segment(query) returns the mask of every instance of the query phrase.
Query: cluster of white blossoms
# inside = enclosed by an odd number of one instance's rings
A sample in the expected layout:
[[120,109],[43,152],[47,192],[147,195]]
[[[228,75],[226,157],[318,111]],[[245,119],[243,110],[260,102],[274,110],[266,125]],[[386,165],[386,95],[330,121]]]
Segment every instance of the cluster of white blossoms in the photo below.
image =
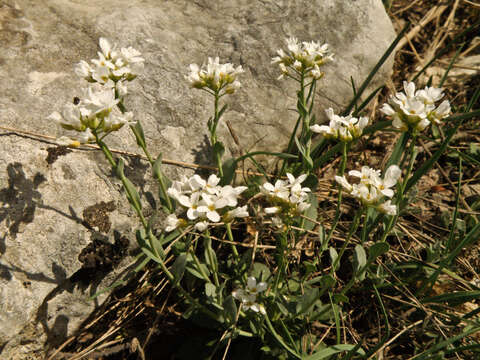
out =
[[436,124],[440,124],[442,119],[450,115],[451,110],[449,100],[444,100],[437,108],[434,103],[438,101],[444,96],[441,88],[429,87],[428,86],[421,90],[415,90],[415,83],[403,81],[403,84],[405,92],[399,92],[389,97],[389,104],[385,103],[381,109],[383,113],[393,118],[393,126],[403,131],[409,131],[409,129],[416,131],[422,131],[432,122]]
[[108,40],[104,38],[100,38],[99,43],[101,49],[98,53],[98,59],[91,59],[92,65],[83,60],[75,67],[76,74],[90,82],[97,82],[111,88],[115,89],[119,96],[124,96],[127,92],[125,81],[130,81],[134,79],[143,71],[144,65],[144,59],[140,57],[141,53],[132,47],[122,48],[117,52],[115,45],[111,45]]
[[129,112],[122,113],[117,107],[127,93],[126,81],[132,81],[143,69],[144,59],[140,57],[140,53],[131,47],[123,48],[118,51],[104,38],[100,38],[99,42],[101,50],[98,54],[99,59],[92,59],[93,66],[82,60],[75,68],[76,74],[93,84],[84,89],[81,97],[75,98],[73,103],[67,103],[60,112],[54,112],[47,118],[56,122],[63,128],[72,132],[69,137],[63,136],[56,140],[60,145],[75,146],[96,141],[96,135],[99,139],[111,132],[119,129],[126,124],[133,125],[133,113]]
[[281,180],[277,180],[274,185],[268,182],[263,184],[261,190],[267,197],[268,202],[273,206],[264,209],[265,213],[271,215],[279,215],[272,218],[272,222],[279,227],[283,225],[282,217],[292,218],[301,214],[310,206],[308,199],[311,189],[307,187],[302,187],[301,184],[307,178],[307,174],[303,174],[296,178],[291,174],[287,172],[287,181]]
[[223,186],[218,185],[221,179],[212,173],[206,181],[198,175],[194,175],[190,178],[184,177],[182,181],[174,181],[171,186],[167,191],[168,195],[176,200],[186,211],[186,215],[187,219],[179,218],[174,214],[169,215],[166,220],[167,224],[165,231],[170,232],[177,228],[186,226],[189,222],[194,224],[194,228],[199,231],[203,231],[207,229],[209,222],[213,223],[224,222],[230,222],[235,218],[240,218],[249,216],[247,209],[247,205],[241,207],[237,207],[239,195],[248,188],[244,186],[234,187],[229,185]]
[[115,90],[111,88],[105,88],[102,86],[94,85],[85,89],[83,98],[76,98],[73,103],[69,103],[65,104],[61,112],[54,112],[47,118],[54,121],[66,130],[73,131],[69,137],[64,136],[56,140],[60,145],[73,146],[78,146],[85,143],[95,142],[95,137],[94,132],[99,136],[103,136],[111,132],[119,129],[126,124],[134,124],[133,117],[133,113],[129,112],[123,114],[115,107],[119,101],[115,96]]
[[367,166],[362,166],[361,171],[353,170],[348,172],[350,176],[359,178],[360,182],[357,184],[350,184],[347,180],[345,176],[335,176],[335,180],[351,195],[361,201],[364,206],[372,206],[377,208],[381,212],[390,215],[396,215],[397,211],[397,207],[391,204],[391,200],[383,201],[385,197],[392,198],[395,192],[391,189],[396,184],[401,175],[401,169],[396,165],[391,165],[386,171],[383,180],[381,177],[381,171],[370,168]]
[[257,303],[257,295],[267,289],[267,285],[264,281],[257,284],[257,281],[255,277],[248,277],[247,282],[247,287],[244,289],[237,289],[232,292],[232,296],[241,302],[243,308],[247,310],[251,310],[255,312],[259,312],[265,315],[266,313],[264,306],[261,304]]
[[211,58],[209,56],[207,65],[200,68],[197,64],[190,64],[190,74],[185,77],[189,82],[193,88],[202,89],[206,88],[209,89],[215,93],[219,93],[223,90],[227,94],[232,94],[241,86],[240,82],[236,79],[238,74],[245,72],[240,64],[236,69],[232,63],[219,64],[219,57]]
[[342,142],[350,142],[360,137],[361,137],[364,128],[368,125],[369,121],[368,117],[363,117],[357,118],[350,115],[344,117],[334,114],[333,108],[330,108],[325,110],[327,116],[330,120],[329,126],[316,124],[309,127],[312,131],[323,135],[327,138],[339,140]]
[[320,67],[329,61],[333,61],[333,54],[330,52],[328,43],[322,44],[319,42],[304,42],[300,43],[295,37],[286,38],[287,52],[282,49],[277,50],[277,56],[271,59],[273,64],[278,64],[282,73],[279,78],[280,79],[286,75],[291,75],[290,71],[292,70],[296,73],[304,72],[306,76],[315,79],[320,79],[325,74],[320,69]]

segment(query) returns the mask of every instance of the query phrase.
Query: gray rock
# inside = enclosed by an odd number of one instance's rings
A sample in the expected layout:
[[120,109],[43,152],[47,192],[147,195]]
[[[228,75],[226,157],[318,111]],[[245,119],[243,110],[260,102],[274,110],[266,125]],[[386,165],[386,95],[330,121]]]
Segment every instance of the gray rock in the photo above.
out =
[[[211,162],[205,149],[207,141],[206,122],[214,106],[209,96],[200,91],[190,89],[184,78],[190,63],[203,63],[208,56],[220,56],[221,61],[242,65],[246,71],[240,79],[243,88],[228,98],[229,108],[224,120],[229,120],[242,148],[247,151],[264,149],[278,151],[284,149],[296,117],[287,109],[295,107],[295,84],[288,80],[276,80],[279,74],[277,67],[270,65],[271,58],[289,36],[295,36],[304,41],[317,40],[330,43],[337,61],[325,66],[326,76],[320,83],[317,113],[322,116],[324,107],[342,108],[351,97],[350,75],[359,85],[395,37],[392,25],[384,12],[381,1],[300,0],[268,1],[239,0],[211,1],[102,0],[53,0],[46,2],[27,0],[4,0],[0,6],[0,126],[56,137],[63,132],[45,118],[76,95],[85,83],[73,73],[73,64],[96,57],[98,39],[102,36],[121,46],[132,46],[141,51],[146,60],[145,73],[130,85],[127,106],[143,124],[152,154],[163,152],[164,158],[205,164]],[[85,299],[124,271],[129,262],[128,256],[114,271],[87,288],[72,282],[72,276],[82,267],[77,255],[94,239],[108,239],[112,244],[114,229],[134,242],[135,217],[100,152],[87,150],[75,150],[59,157],[49,165],[47,158],[53,146],[36,135],[19,136],[13,132],[3,132],[0,136],[0,333],[1,357],[7,359],[41,358],[45,340],[56,345],[69,335],[97,304]],[[103,202],[114,204],[103,216],[112,226],[98,229],[84,227],[84,210]],[[133,182],[145,192],[151,189],[149,169],[144,163],[132,162],[130,172]],[[134,139],[127,128],[107,138],[111,147],[138,153]],[[218,136],[226,145],[230,153],[237,154],[239,150],[233,141],[225,124],[221,122]],[[381,69],[371,88],[383,82],[391,70],[391,60]],[[167,174],[174,178],[186,170],[167,166]]]

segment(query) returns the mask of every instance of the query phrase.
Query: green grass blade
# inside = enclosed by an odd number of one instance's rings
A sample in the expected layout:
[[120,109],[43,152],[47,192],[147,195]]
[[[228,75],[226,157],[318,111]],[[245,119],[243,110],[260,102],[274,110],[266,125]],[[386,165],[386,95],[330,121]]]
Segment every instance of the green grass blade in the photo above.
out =
[[358,107],[353,113],[352,115],[355,117],[358,116],[358,113],[365,108],[368,104],[377,94],[377,93],[385,87],[385,85],[380,85],[382,86],[377,87]]
[[469,113],[450,117],[446,119],[450,121],[454,120],[457,121],[456,125],[452,128],[447,131],[445,139],[438,150],[434,153],[430,159],[426,162],[418,169],[415,172],[408,181],[405,188],[404,193],[406,193],[411,187],[417,183],[419,179],[429,171],[435,164],[446,149],[460,125],[466,120],[480,115],[480,110]]
[[464,331],[460,334],[452,337],[437,344],[431,347],[431,348],[424,352],[413,357],[409,358],[409,360],[426,360],[429,355],[436,353],[450,345],[460,340],[465,337],[478,331],[480,331],[480,325],[479,327],[475,327],[469,328],[470,329]]
[[462,44],[456,52],[449,64],[440,82],[438,87],[441,88],[447,78],[448,74],[450,71],[455,61],[459,55],[464,46],[464,44]]
[[378,62],[374,67],[360,87],[354,97],[342,113],[343,117],[349,114],[354,106],[362,95],[373,78],[380,68],[388,58],[393,51],[394,51],[396,46],[406,32],[410,25],[409,21],[405,26],[400,32],[390,46],[386,51]]
[[398,165],[402,156],[402,154],[404,154],[407,147],[408,142],[411,136],[409,132],[404,132],[400,137],[395,145],[390,157],[385,166],[385,169],[387,169],[392,165]]
[[356,353],[363,356],[365,354],[363,350],[358,348],[358,345],[344,344],[340,344],[338,345],[334,345],[324,349],[320,350],[317,352],[309,356],[303,358],[302,360],[320,360],[328,358],[333,355],[337,354],[341,352],[350,351],[356,348]]

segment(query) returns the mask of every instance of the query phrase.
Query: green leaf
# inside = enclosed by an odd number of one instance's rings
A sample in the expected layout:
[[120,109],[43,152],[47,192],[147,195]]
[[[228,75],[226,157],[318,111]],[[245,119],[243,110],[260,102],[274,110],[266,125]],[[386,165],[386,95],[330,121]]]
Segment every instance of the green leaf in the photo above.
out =
[[120,157],[118,160],[116,167],[116,171],[118,178],[123,179],[125,177],[124,172],[124,162],[123,158]]
[[313,166],[313,161],[310,156],[310,155],[305,152],[305,150],[304,146],[300,144],[299,140],[296,136],[295,138],[295,142],[297,146],[298,149],[302,155],[303,159],[307,164],[310,169],[312,169],[314,165]]
[[336,304],[343,303],[349,303],[349,298],[346,296],[342,294],[336,294],[332,296]]
[[302,116],[300,117],[305,118],[307,115],[308,111],[305,107],[301,99],[300,94],[299,95],[297,102],[297,107],[298,113]]
[[161,166],[162,168],[162,153],[160,153],[154,163],[152,167],[153,172],[156,178],[159,179],[162,177]]
[[148,237],[150,240],[151,245],[153,246],[156,253],[163,259],[165,258],[164,250],[161,243],[158,239],[153,233],[149,227],[148,232]]
[[306,313],[312,308],[315,303],[319,298],[319,289],[317,288],[311,288],[309,289],[305,289],[305,293],[302,295],[301,299],[298,303],[296,309],[297,315],[301,315]]
[[430,157],[430,159],[417,169],[407,182],[404,192],[405,193],[414,185],[418,182],[419,179],[431,169],[438,160],[443,153],[447,148],[454,135],[461,124],[466,120],[473,117],[480,115],[480,110],[475,111],[457,116],[453,116],[446,119],[445,121],[450,122],[457,120],[456,125],[448,130],[444,140],[437,151]]
[[223,186],[231,184],[234,178],[237,167],[237,162],[235,158],[231,158],[227,160],[222,164],[223,172],[223,176],[220,182],[220,185]]
[[171,267],[171,271],[174,276],[175,282],[177,284],[180,282],[183,277],[186,268],[187,262],[187,258],[186,254],[182,254],[177,257],[175,261],[172,265]]
[[451,293],[443,294],[436,296],[422,299],[422,302],[443,303],[447,303],[453,306],[462,304],[480,298],[480,290],[476,290],[474,291],[459,291]]
[[[341,344],[337,345],[334,345],[324,349],[320,350],[317,352],[309,356],[303,358],[303,360],[319,360],[328,358],[333,355],[337,354],[341,352],[349,351],[355,348],[356,346],[357,345],[345,344]],[[360,355],[364,355],[366,353],[361,349],[357,349],[356,353]]]
[[127,193],[127,198],[134,208],[139,212],[142,208],[140,197],[136,189],[129,179],[125,177],[123,177],[122,181]]
[[220,158],[223,157],[225,150],[225,148],[222,142],[218,141],[217,141],[213,147],[213,152],[219,156]]
[[137,121],[135,125],[131,126],[130,127],[134,134],[136,138],[137,143],[142,149],[146,147],[146,143],[143,129],[141,124],[140,121]]
[[258,281],[268,281],[268,280],[270,276],[271,275],[270,270],[265,264],[257,262],[256,261],[253,265],[253,269],[250,276],[254,276],[257,280]]
[[223,307],[225,311],[226,318],[230,320],[230,323],[235,323],[237,315],[237,307],[234,299],[232,295],[228,295],[225,299],[223,303]]
[[[317,211],[318,205],[318,201],[317,196],[313,193],[309,193],[309,197],[308,195],[310,205],[306,210],[304,214],[307,217],[313,220],[316,220],[318,215]],[[304,230],[309,231],[311,230],[315,227],[315,223],[311,221],[303,219],[305,220],[302,226]]]
[[206,237],[204,243],[204,254],[205,260],[207,264],[213,272],[218,272],[218,264],[216,254],[211,245],[211,239],[210,237]]
[[367,256],[365,251],[362,245],[358,244],[355,246],[354,255],[354,273],[358,280],[363,281],[365,278],[365,270],[364,272],[367,262]]
[[408,132],[404,132],[400,137],[396,143],[393,150],[391,155],[385,166],[385,169],[387,169],[392,165],[399,165],[402,154],[406,151],[407,144],[410,137],[410,133]]
[[205,284],[205,293],[207,297],[214,298],[216,295],[216,287],[214,284],[207,282]]
[[398,43],[402,38],[410,25],[409,21],[405,26],[400,32],[392,43],[371,71],[367,77],[361,85],[357,91],[354,97],[349,104],[346,109],[342,112],[342,116],[345,116],[349,114],[358,100],[366,89],[371,81],[385,61],[387,60],[390,55],[395,49]]
[[144,229],[143,228],[136,230],[136,236],[137,242],[140,248],[149,247],[149,246],[146,241],[146,234]]
[[226,110],[227,108],[227,104],[225,104],[221,109],[219,112],[217,117],[217,121],[219,120]]
[[[336,262],[338,258],[338,253],[335,248],[331,247],[329,249],[329,253],[332,266],[333,267]],[[340,262],[338,262],[333,270],[335,271],[340,265]]]
[[376,243],[369,248],[369,251],[368,262],[372,262],[378,257],[388,252],[390,248],[389,244],[384,242],[379,242],[381,243]]

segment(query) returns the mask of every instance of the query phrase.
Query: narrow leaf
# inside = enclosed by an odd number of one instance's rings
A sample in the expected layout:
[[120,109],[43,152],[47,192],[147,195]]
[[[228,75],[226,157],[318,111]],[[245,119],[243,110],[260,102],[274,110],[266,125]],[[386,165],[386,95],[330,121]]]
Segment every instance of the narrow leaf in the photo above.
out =
[[175,280],[175,284],[176,282],[178,284],[183,277],[186,267],[187,262],[187,258],[186,254],[182,254],[177,257],[177,258],[171,267],[171,271],[174,276]]
[[363,281],[365,278],[365,272],[364,270],[366,266],[367,262],[367,258],[366,253],[362,245],[358,244],[355,246],[354,255],[354,270],[355,276],[359,279],[357,280]]

